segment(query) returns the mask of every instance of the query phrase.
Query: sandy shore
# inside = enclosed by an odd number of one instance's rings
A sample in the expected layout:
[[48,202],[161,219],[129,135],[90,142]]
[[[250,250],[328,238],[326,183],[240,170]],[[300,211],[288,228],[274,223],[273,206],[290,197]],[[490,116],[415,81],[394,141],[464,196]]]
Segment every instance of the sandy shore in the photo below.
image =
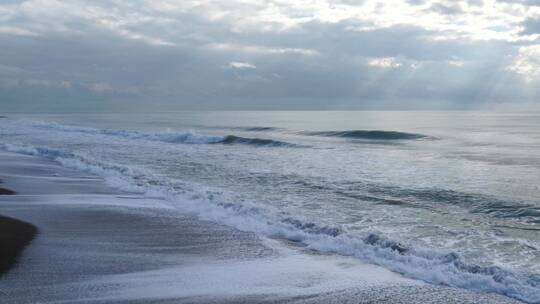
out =
[[201,220],[181,212],[168,202],[127,193],[120,193],[109,188],[99,178],[61,167],[54,162],[37,158],[0,152],[0,176],[6,189],[16,191],[17,195],[0,195],[0,214],[31,223],[39,229],[39,235],[24,251],[17,265],[0,279],[0,297],[3,303],[291,303],[518,303],[503,296],[472,292],[460,289],[438,287],[408,279],[377,266],[365,264],[353,258],[317,254],[278,240],[270,240],[225,226]]

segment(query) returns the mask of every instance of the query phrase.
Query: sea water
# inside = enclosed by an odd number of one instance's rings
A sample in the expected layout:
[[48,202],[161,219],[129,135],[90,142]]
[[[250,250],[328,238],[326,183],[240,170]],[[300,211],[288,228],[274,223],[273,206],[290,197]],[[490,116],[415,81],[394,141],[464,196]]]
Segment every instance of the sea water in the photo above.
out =
[[164,200],[173,207],[193,213],[200,217],[269,237],[294,241],[311,249],[356,257],[366,262],[380,265],[409,277],[435,284],[499,293],[532,303],[540,302],[540,113],[454,112],[179,112],[147,114],[8,114],[0,120],[0,147],[5,150],[47,157],[67,166],[100,175],[112,186]]

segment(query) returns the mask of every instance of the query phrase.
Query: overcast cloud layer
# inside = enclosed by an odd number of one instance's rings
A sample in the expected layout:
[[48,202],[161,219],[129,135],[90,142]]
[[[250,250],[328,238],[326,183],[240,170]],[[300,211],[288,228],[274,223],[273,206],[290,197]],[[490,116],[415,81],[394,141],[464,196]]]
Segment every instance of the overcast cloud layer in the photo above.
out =
[[2,0],[0,6],[0,106],[8,111],[78,111],[111,109],[120,110],[215,109],[434,109],[484,107],[501,104],[540,105],[540,0],[470,0],[466,1],[426,0],[381,1],[359,0],[290,0],[256,1],[122,0],[106,1]]

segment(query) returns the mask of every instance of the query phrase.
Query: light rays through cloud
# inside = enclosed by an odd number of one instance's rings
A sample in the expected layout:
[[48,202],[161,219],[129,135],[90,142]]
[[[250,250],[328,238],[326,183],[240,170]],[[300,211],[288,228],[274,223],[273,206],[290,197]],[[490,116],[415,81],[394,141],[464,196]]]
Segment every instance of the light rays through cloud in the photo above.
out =
[[[185,109],[334,109],[394,109],[397,103],[401,108],[471,108],[489,103],[525,104],[538,102],[540,95],[540,4],[533,0],[469,0],[465,1],[429,0],[376,1],[370,0],[222,1],[136,0],[94,1],[11,0],[0,3],[0,102],[5,108],[36,107],[46,109],[51,106],[75,109],[81,104],[103,107],[144,107],[148,102],[164,108]],[[40,100],[39,106],[27,100]]]

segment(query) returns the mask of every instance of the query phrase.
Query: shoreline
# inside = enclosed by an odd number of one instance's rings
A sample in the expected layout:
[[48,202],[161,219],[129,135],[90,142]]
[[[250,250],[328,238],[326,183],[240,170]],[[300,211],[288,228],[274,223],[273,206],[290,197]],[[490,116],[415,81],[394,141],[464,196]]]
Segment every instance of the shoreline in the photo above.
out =
[[409,279],[378,266],[364,263],[354,258],[329,254],[309,254],[302,248],[295,248],[278,241],[265,239],[255,234],[199,219],[190,214],[183,213],[164,201],[112,190],[100,178],[62,167],[53,161],[17,154],[0,152],[0,173],[7,188],[15,190],[19,195],[0,195],[0,214],[19,219],[39,227],[39,235],[24,252],[18,265],[0,279],[0,295],[4,303],[48,303],[81,301],[88,303],[308,303],[316,304],[335,303],[521,303],[506,297],[454,288],[440,287]]

